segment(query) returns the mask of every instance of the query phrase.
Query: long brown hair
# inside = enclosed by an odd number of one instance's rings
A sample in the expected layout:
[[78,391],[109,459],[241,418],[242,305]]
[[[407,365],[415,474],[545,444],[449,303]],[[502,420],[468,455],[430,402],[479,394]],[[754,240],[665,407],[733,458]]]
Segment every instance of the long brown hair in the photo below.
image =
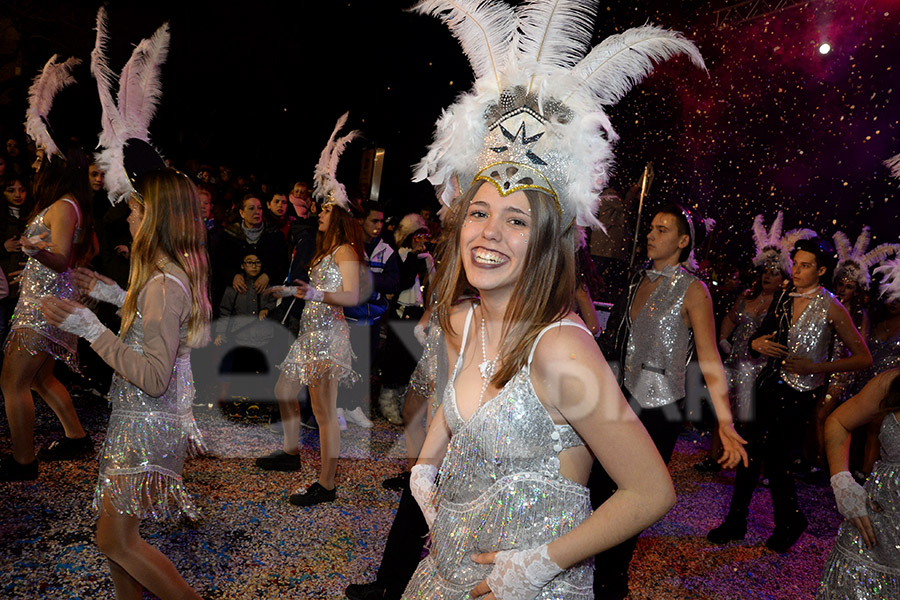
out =
[[136,183],[136,188],[143,198],[143,219],[132,243],[129,285],[122,311],[121,336],[125,334],[133,324],[139,295],[145,285],[161,269],[157,263],[161,255],[180,267],[188,277],[191,300],[191,310],[187,325],[187,344],[196,347],[208,342],[211,310],[207,281],[209,266],[206,242],[206,229],[200,214],[200,205],[196,187],[184,174],[170,169],[164,169],[140,175]]
[[353,217],[350,212],[334,204],[332,208],[328,226],[325,232],[317,232],[316,252],[310,262],[310,266],[314,266],[340,246],[346,244],[352,248],[361,262],[365,260],[362,230],[359,219]]
[[58,154],[43,157],[40,167],[33,181],[33,190],[34,205],[26,222],[30,223],[39,213],[65,196],[69,196],[77,202],[80,213],[81,238],[73,247],[71,264],[75,265],[82,264],[90,260],[93,249],[94,235],[92,201],[93,193],[89,185],[88,168],[90,160],[78,144],[70,143],[64,147],[65,157]]
[[[575,228],[573,224],[563,229],[556,201],[544,193],[530,189],[525,191],[531,211],[532,223],[524,265],[504,315],[501,345],[499,351],[499,368],[491,383],[498,387],[504,385],[525,365],[532,345],[541,329],[561,319],[572,310],[575,290]],[[460,230],[470,202],[484,181],[478,181],[464,194],[454,202],[445,224],[446,233],[439,251],[440,261],[435,284],[438,299],[436,308],[443,331],[453,333],[450,318],[451,309],[463,295],[472,290],[463,269],[460,251]]]

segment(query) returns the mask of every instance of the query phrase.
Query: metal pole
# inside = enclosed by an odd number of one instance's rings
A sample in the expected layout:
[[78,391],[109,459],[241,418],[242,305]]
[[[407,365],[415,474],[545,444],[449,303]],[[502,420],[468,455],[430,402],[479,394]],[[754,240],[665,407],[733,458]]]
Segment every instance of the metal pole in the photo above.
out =
[[646,165],[641,178],[641,190],[639,198],[639,203],[636,222],[635,226],[633,244],[631,256],[628,268],[629,274],[632,270],[634,265],[638,243],[638,238],[640,231],[640,226],[644,199],[649,187],[648,180],[648,175],[649,171],[652,167],[652,162]]

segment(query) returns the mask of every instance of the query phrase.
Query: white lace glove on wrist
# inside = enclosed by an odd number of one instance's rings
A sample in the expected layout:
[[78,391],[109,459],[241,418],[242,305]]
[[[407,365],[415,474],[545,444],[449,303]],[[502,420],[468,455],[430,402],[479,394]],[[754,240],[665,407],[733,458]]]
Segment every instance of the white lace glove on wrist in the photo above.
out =
[[723,352],[726,356],[731,354],[732,350],[732,344],[726,339],[721,339],[718,343],[719,347]]
[[423,346],[425,346],[427,337],[426,330],[426,325],[419,323],[414,328],[414,335],[417,341]]
[[107,329],[99,320],[93,312],[84,307],[80,307],[72,313],[68,315],[60,325],[59,329],[86,339],[91,343],[101,336]]
[[118,307],[122,307],[124,303],[127,292],[116,284],[108,284],[100,280],[96,280],[89,294],[89,297],[112,304]]
[[304,300],[308,301],[319,302],[323,302],[325,292],[312,287],[308,287],[304,295]]
[[533,600],[544,586],[563,571],[548,555],[548,546],[545,544],[537,548],[526,550],[512,550],[498,552],[495,556],[493,569],[486,579],[488,586],[498,600]]
[[833,475],[830,479],[839,512],[848,519],[859,518],[867,515],[867,493],[863,487],[857,483],[849,471],[843,471]]
[[298,286],[274,286],[269,288],[272,294],[277,298],[282,298],[286,297],[293,296],[298,292],[299,288]]
[[436,509],[433,502],[434,488],[434,484],[438,471],[436,466],[428,464],[418,464],[411,468],[410,479],[410,490],[414,498],[422,511],[430,531],[436,517]]

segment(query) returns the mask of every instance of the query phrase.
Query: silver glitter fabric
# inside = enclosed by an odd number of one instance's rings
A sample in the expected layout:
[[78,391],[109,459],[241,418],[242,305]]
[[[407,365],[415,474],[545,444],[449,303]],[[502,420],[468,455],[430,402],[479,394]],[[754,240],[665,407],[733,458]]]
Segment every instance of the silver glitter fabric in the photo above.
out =
[[[24,349],[33,355],[39,352],[45,352],[62,361],[73,370],[78,371],[77,336],[63,331],[49,324],[44,318],[41,307],[42,297],[49,296],[74,300],[80,298],[69,271],[58,273],[35,258],[29,256],[22,276],[20,295],[11,322],[11,333],[6,342],[5,349],[14,348]],[[46,234],[46,240],[50,240],[50,230],[44,223],[43,219],[49,207],[36,216],[26,229],[25,236],[30,237]],[[81,229],[76,227],[74,240],[78,242],[81,236]]]
[[[119,514],[141,518],[176,519],[182,514],[195,521],[200,517],[183,484],[182,471],[186,455],[192,450],[202,449],[202,437],[193,418],[192,403],[195,393],[188,346],[185,342],[187,316],[181,326],[181,342],[168,386],[161,397],[152,397],[116,372],[108,392],[112,408],[106,438],[100,453],[100,472],[93,503],[93,511],[98,515],[104,496]],[[122,341],[137,353],[143,354],[143,322],[140,305],[132,326]],[[172,276],[158,276],[147,285],[180,285]]]
[[868,514],[875,532],[877,544],[868,550],[857,529],[847,521],[841,524],[834,546],[825,565],[819,590],[816,596],[816,600],[880,600],[900,598],[900,425],[895,414],[887,414],[884,419],[879,436],[881,447],[881,460],[875,463],[873,470],[865,485],[869,500],[877,503],[882,508],[881,512],[875,512],[870,508]]
[[746,312],[746,301],[742,298],[739,302],[735,316],[736,324],[731,336],[732,346],[731,352],[724,362],[724,366],[729,370],[730,388],[735,404],[735,419],[747,421],[753,418],[753,393],[755,380],[766,363],[767,359],[764,355],[754,359],[749,354],[750,337],[755,333],[766,314],[765,312],[757,316]]
[[[657,408],[673,403],[685,396],[685,372],[691,341],[691,332],[684,322],[681,314],[684,298],[688,288],[697,278],[690,274],[682,267],[678,267],[671,277],[663,277],[636,318],[631,322],[624,366],[624,385],[643,408]],[[630,301],[626,317],[630,320]]]
[[414,370],[409,382],[410,388],[424,398],[434,398],[435,388],[437,376],[437,358],[439,346],[444,343],[444,337],[439,322],[436,311],[432,311],[427,327],[426,338],[423,353]]
[[[284,373],[307,385],[325,379],[337,379],[343,385],[352,386],[361,376],[352,369],[353,354],[349,338],[349,329],[343,311],[343,307],[320,302],[307,301],[301,319],[299,334],[282,363],[278,367]],[[343,283],[339,267],[331,255],[324,258],[310,270],[310,285],[319,290],[327,292],[341,291]]]
[[[437,514],[431,534],[431,550],[419,565],[403,596],[407,599],[468,599],[470,591],[490,573],[493,565],[478,565],[470,559],[470,554],[503,550],[534,548],[564,535],[585,520],[592,512],[587,488],[560,475],[559,452],[584,443],[571,427],[555,425],[532,388],[527,366],[515,375],[494,398],[488,400],[465,422],[459,415],[452,383],[460,366],[459,361],[444,394],[443,409],[452,437],[439,474],[436,492]],[[591,559],[565,570],[540,591],[538,599],[592,599],[593,571]]]
[[[828,323],[828,311],[831,304],[834,300],[834,295],[820,286],[818,292],[809,302],[800,316],[788,331],[787,347],[790,354],[808,358],[816,363],[828,360],[832,331]],[[809,391],[824,385],[827,377],[824,373],[801,374],[789,373],[782,370],[781,375],[783,380],[794,389],[801,391]]]

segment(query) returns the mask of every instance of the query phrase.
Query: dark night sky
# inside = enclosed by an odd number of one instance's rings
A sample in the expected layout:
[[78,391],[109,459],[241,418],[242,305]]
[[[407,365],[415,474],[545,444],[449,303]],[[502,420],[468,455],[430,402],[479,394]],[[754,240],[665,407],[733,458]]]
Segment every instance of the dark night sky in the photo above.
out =
[[[672,2],[635,1],[602,3],[597,24],[598,39],[648,21],[683,31],[698,43],[710,69],[708,77],[680,59],[664,65],[609,113],[622,139],[617,150],[619,175],[613,183],[620,188],[638,176],[646,161],[653,160],[657,175],[651,200],[673,199],[696,205],[720,223],[714,248],[733,254],[749,250],[752,216],[762,211],[770,223],[777,208],[787,209],[786,227],[810,226],[828,235],[840,227],[854,240],[863,224],[872,225],[877,242],[898,240],[898,182],[889,179],[881,161],[900,152],[900,110],[894,90],[900,90],[900,9],[895,0],[820,0],[744,24],[715,29],[711,12],[729,3],[725,0]],[[283,180],[307,179],[337,116],[349,109],[351,126],[362,128],[369,143],[387,149],[382,197],[401,205],[432,197],[426,184],[408,184],[410,166],[423,155],[439,112],[472,83],[471,71],[455,40],[438,20],[403,12],[413,1],[380,0],[223,3],[161,0],[153,3],[114,2],[109,6],[112,67],[120,70],[134,44],[168,19],[173,39],[164,75],[164,97],[150,134],[164,153],[179,162],[191,157],[214,164],[223,161]],[[27,66],[32,74],[53,51],[89,58],[96,5],[85,1],[83,11],[67,7],[68,22],[27,21],[33,35],[47,29],[30,43]],[[60,96],[60,119],[70,121],[85,139],[94,134],[99,114],[86,66],[79,73],[80,86]],[[363,144],[348,152],[341,173],[351,186]],[[835,49],[823,57],[817,48],[825,40]],[[25,106],[1,107],[5,119]]]

